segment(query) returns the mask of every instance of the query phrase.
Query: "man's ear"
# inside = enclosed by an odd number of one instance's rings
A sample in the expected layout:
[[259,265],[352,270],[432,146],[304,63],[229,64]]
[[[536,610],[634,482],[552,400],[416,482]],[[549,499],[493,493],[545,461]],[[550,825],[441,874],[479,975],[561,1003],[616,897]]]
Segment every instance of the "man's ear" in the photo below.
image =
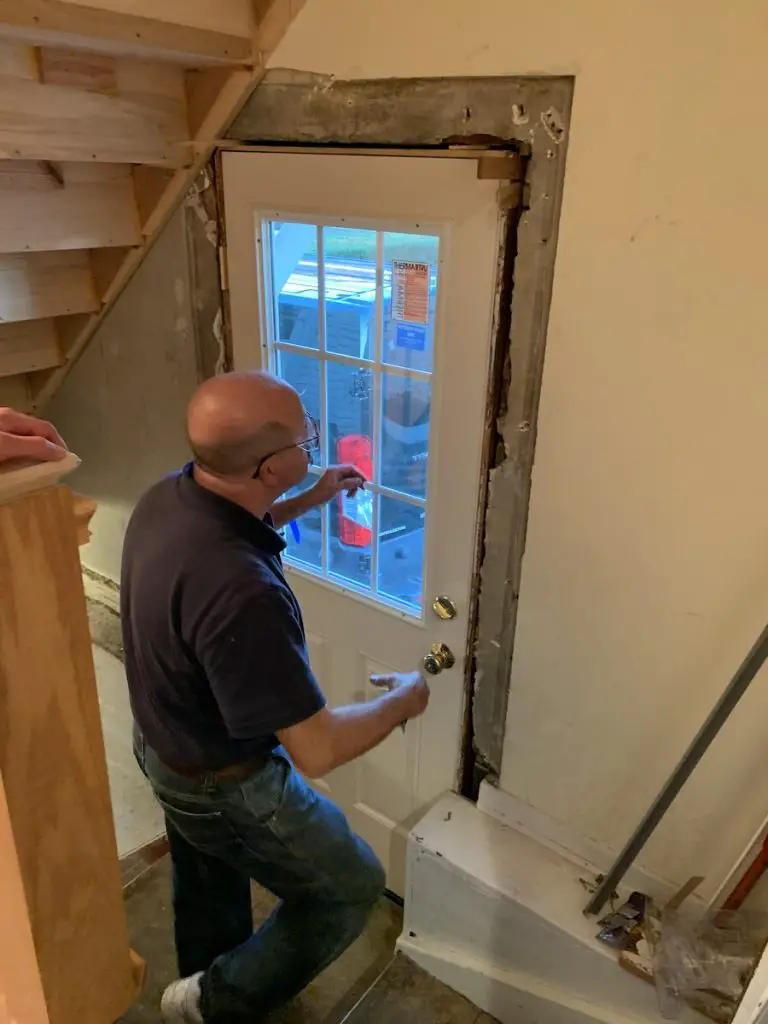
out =
[[259,478],[263,486],[269,490],[274,490],[281,485],[274,467],[274,459],[269,459],[263,466],[259,475]]

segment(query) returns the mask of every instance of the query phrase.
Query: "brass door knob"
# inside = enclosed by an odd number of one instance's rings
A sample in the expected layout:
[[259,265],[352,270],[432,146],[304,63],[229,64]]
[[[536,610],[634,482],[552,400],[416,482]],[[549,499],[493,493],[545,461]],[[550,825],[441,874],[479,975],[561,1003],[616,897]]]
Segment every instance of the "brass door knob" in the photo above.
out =
[[452,668],[455,664],[455,657],[449,647],[443,643],[437,643],[432,645],[428,653],[423,660],[423,667],[430,675],[436,675],[447,669]]

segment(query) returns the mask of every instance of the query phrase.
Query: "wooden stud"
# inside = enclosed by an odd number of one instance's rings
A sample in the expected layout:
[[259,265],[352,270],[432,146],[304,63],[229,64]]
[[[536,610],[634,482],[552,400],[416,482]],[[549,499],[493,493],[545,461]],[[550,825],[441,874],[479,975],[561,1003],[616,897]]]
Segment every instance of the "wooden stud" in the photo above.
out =
[[494,180],[517,181],[522,179],[524,173],[522,161],[518,153],[489,154],[479,157],[477,165],[477,176],[479,180]]
[[0,377],[7,377],[61,365],[62,357],[53,320],[29,320],[18,323],[0,324]]
[[16,43],[0,41],[0,75],[7,75],[32,81],[40,81],[40,69],[35,48],[27,45]]
[[0,322],[18,321],[95,311],[99,306],[87,252],[60,252],[0,255]]
[[40,46],[68,45],[78,49],[177,61],[189,65],[248,63],[251,58],[251,38],[246,16],[247,0],[242,0],[243,14],[237,27],[242,34],[227,30],[217,30],[216,23],[189,25],[157,18],[156,12],[169,4],[148,3],[131,5],[134,10],[110,11],[65,0],[0,0],[0,35],[8,39],[19,38]]
[[115,165],[62,164],[61,169],[66,186],[62,189],[37,162],[0,162],[0,253],[83,249],[134,245],[143,241],[134,198],[130,167]]

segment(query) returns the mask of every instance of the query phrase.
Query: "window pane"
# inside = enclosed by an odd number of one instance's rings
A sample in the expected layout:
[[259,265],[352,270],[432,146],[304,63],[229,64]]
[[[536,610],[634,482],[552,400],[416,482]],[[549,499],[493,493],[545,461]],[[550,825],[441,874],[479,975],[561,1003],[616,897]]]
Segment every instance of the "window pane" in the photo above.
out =
[[376,274],[377,248],[375,231],[346,228],[323,228],[326,317],[326,343],[328,351],[362,359],[372,359],[375,340]]
[[432,372],[434,331],[438,276],[439,240],[437,236],[387,232],[383,238],[384,286],[383,361],[398,366]]
[[423,602],[423,576],[425,513],[424,509],[391,498],[380,496],[378,574],[378,590],[381,595],[392,599],[417,611],[421,610]]
[[317,229],[316,225],[287,222],[271,222],[270,227],[272,283],[272,299],[275,311],[275,335],[277,340],[315,349],[319,347],[318,321],[318,298]]
[[371,590],[371,565],[373,510],[373,494],[363,489],[353,496],[342,494],[330,505],[330,572],[365,589]]
[[380,479],[384,487],[424,498],[427,492],[428,447],[431,403],[431,383],[384,373],[382,383],[382,407],[381,430],[382,438]]
[[[287,544],[286,555],[291,561],[304,564],[317,569],[322,569],[322,514],[320,508],[314,508],[305,513],[292,524],[287,524],[283,531]],[[309,474],[303,482],[285,494],[285,499],[292,498],[315,485],[319,477],[313,474]]]
[[[307,412],[320,424],[322,433],[324,427],[321,414],[321,397],[320,380],[321,364],[319,359],[292,352],[277,351],[277,375],[293,386],[301,398]],[[317,453],[315,453],[314,462],[320,461]]]
[[326,364],[328,416],[329,458],[331,463],[354,463],[368,479],[372,479],[373,465],[373,411],[374,393],[372,372],[366,368],[330,363]]

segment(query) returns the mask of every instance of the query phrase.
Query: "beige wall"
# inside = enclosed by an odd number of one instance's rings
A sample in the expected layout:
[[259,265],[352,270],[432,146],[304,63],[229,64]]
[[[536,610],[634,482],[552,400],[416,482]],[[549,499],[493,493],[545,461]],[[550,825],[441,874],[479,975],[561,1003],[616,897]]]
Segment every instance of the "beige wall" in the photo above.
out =
[[[768,616],[768,480],[763,463],[768,425],[768,359],[765,239],[768,235],[768,145],[760,120],[768,90],[768,10],[763,0],[546,0],[525,4],[508,0],[312,0],[274,59],[274,65],[334,74],[339,78],[574,73],[576,90],[508,725],[503,786],[595,839],[621,844]],[[768,812],[768,783],[763,781],[768,721],[768,676],[757,682],[648,851],[646,863],[667,876],[722,875]]]
[[73,487],[95,499],[99,506],[92,522],[92,540],[80,551],[84,565],[111,579],[118,580],[124,531],[136,500],[147,487],[189,458],[183,426],[186,404],[197,383],[197,360],[190,295],[190,273],[184,209],[176,214],[45,411],[45,415],[54,421],[69,445],[82,458],[82,465],[70,479]]

